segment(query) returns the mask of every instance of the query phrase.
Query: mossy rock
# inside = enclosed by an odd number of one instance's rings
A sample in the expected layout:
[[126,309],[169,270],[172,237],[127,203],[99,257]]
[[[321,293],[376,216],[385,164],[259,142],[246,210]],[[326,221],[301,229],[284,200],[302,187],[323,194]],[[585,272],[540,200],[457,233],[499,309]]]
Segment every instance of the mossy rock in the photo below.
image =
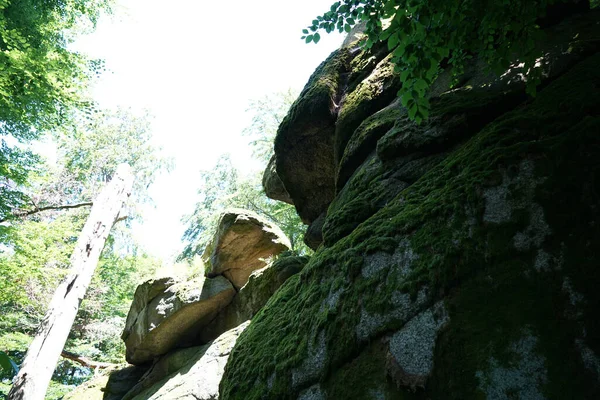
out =
[[336,164],[334,158],[334,140],[336,125],[340,104],[345,93],[352,92],[386,54],[381,45],[369,51],[361,51],[353,44],[335,51],[317,68],[279,126],[274,145],[276,157],[276,171],[295,206],[299,215],[304,223],[310,224],[326,209],[335,194],[335,184]]
[[[333,139],[337,114],[336,104],[343,81],[343,75],[347,73],[349,64],[354,56],[348,48],[343,48],[332,53],[316,70],[280,125],[275,139],[276,171],[296,207],[300,216],[305,223],[312,223],[330,202],[334,194],[334,176],[335,166],[333,160]],[[314,182],[320,182],[317,188]]]
[[437,334],[432,372],[426,376],[424,388],[391,387],[380,356],[378,364],[365,367],[386,390],[369,395],[368,382],[347,382],[366,398],[467,399],[503,398],[590,399],[600,398],[600,387],[596,369],[600,352],[599,291],[600,198],[595,188],[600,187],[600,55],[591,56],[545,87],[535,99],[495,119],[347,235],[328,247],[321,247],[301,273],[289,279],[261,311],[240,338],[230,358],[220,387],[221,399],[295,399],[302,394],[340,399],[340,374],[353,377],[352,362],[360,363],[376,342],[399,332],[410,322],[441,301],[447,310],[449,323]]
[[396,98],[397,92],[401,86],[398,74],[394,73],[394,66],[391,60],[391,55],[388,55],[376,65],[371,74],[359,83],[356,88],[347,94],[343,99],[336,124],[334,156],[336,164],[339,164],[347,144],[357,127],[367,118],[383,108]]

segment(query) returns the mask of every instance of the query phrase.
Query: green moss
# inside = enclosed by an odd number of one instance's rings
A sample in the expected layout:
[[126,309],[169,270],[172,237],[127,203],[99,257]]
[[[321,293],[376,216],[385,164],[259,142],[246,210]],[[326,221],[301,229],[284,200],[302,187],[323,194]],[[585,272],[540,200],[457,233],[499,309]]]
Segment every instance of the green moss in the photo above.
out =
[[391,107],[367,120],[357,130],[350,142],[353,147],[348,146],[345,161],[341,165],[338,185],[344,181],[374,148],[374,144],[378,139],[377,152],[384,163],[378,163],[373,159],[369,165],[363,167],[347,182],[346,186],[331,203],[323,229],[324,245],[329,246],[350,233],[361,223],[365,221],[408,185],[420,178],[425,172],[443,160],[449,149],[478,132],[482,127],[508,110],[517,106],[525,97],[521,92],[508,94],[498,91],[492,92],[462,89],[442,96],[432,101],[432,118],[419,126],[411,121],[401,107]]
[[389,55],[378,64],[369,76],[358,84],[356,88],[347,95],[343,100],[336,124],[335,143],[334,154],[336,165],[340,162],[344,153],[344,149],[357,127],[367,118],[387,105],[394,100],[401,85],[398,76],[394,71],[394,66],[391,62],[391,55]]
[[402,400],[414,400],[423,398],[422,393],[415,393],[399,390],[386,371],[386,356],[388,352],[387,344],[377,341],[369,346],[357,357],[347,364],[333,372],[331,377],[323,387],[326,397],[332,399],[359,400],[380,398]]
[[420,151],[431,152],[447,149],[479,132],[483,127],[501,115],[516,107],[526,99],[524,91],[505,87],[493,90],[482,88],[463,87],[444,94],[431,100],[430,118],[426,121],[419,125],[409,120],[408,115],[404,114],[397,120],[393,128],[378,142],[377,153],[383,160],[387,160]]
[[452,320],[449,329],[443,333],[438,342],[435,364],[435,373],[428,388],[429,398],[460,399],[485,399],[481,381],[475,376],[479,372],[486,372],[492,358],[498,361],[503,368],[517,369],[523,356],[509,349],[529,334],[536,338],[536,351],[543,355],[546,361],[548,386],[544,387],[543,382],[539,382],[548,399],[562,399],[567,393],[574,399],[584,399],[586,383],[585,374],[573,351],[573,337],[577,336],[577,323],[555,317],[563,312],[566,299],[561,294],[561,285],[552,274],[529,275],[530,254],[501,263],[495,263],[483,268],[476,277],[462,284],[450,297],[448,305]]
[[276,149],[283,136],[287,138],[289,130],[297,130],[298,120],[307,120],[306,116],[310,116],[309,120],[316,120],[317,123],[306,122],[317,125],[332,125],[334,120],[331,113],[332,100],[337,98],[342,75],[347,73],[349,64],[354,57],[349,50],[344,48],[335,51],[322,63],[317,68],[283,120],[279,128],[275,143]]
[[[400,328],[411,315],[397,315],[394,300],[400,293],[426,291],[430,296],[409,306],[417,313],[439,297],[446,297],[450,307],[450,327],[440,340],[436,352],[436,368],[429,390],[440,398],[481,398],[474,372],[488,367],[490,354],[503,363],[510,363],[513,355],[505,348],[529,328],[538,341],[536,349],[547,361],[548,384],[541,389],[550,398],[559,398],[560,394],[570,393],[599,396],[600,389],[587,375],[575,353],[574,344],[581,323],[596,327],[599,322],[592,321],[598,295],[592,292],[598,281],[598,255],[592,240],[598,237],[597,228],[592,227],[571,238],[570,233],[578,229],[578,218],[548,219],[553,234],[546,244],[556,242],[553,253],[560,252],[563,243],[574,250],[565,251],[563,269],[538,274],[533,268],[535,254],[514,250],[513,237],[526,223],[525,215],[517,213],[504,223],[482,223],[485,206],[484,189],[498,182],[498,171],[521,164],[523,159],[533,160],[542,170],[556,173],[538,185],[539,194],[549,192],[553,197],[534,199],[545,207],[554,202],[587,208],[581,216],[598,222],[597,196],[594,187],[600,173],[599,127],[600,79],[598,72],[600,58],[599,54],[585,61],[542,91],[534,101],[501,117],[455,151],[344,238],[317,252],[301,273],[290,279],[259,314],[240,338],[229,360],[221,386],[222,399],[243,398],[293,399],[308,384],[293,386],[292,376],[314,352],[321,331],[325,336],[323,368],[317,372],[318,379],[326,382],[334,373],[360,354],[367,341]],[[402,240],[407,240],[416,256],[406,276],[391,264],[370,275],[360,273],[366,257],[373,252],[392,252]],[[590,296],[590,304],[581,317],[565,322],[563,284],[565,275],[572,279],[575,290]],[[356,334],[363,312],[384,317],[362,341]],[[597,349],[597,331],[588,333],[590,348]],[[569,204],[572,193],[577,193],[578,202]],[[587,272],[595,282],[585,283]],[[578,154],[565,153],[570,149],[577,150]],[[593,258],[583,263],[583,256]]]
[[388,131],[393,127],[397,119],[402,115],[406,114],[406,111],[396,102],[391,105],[383,109],[367,118],[356,128],[344,149],[343,157],[339,163],[338,171],[336,179],[336,186],[339,192],[346,184],[354,172],[373,150],[376,146],[377,141]]

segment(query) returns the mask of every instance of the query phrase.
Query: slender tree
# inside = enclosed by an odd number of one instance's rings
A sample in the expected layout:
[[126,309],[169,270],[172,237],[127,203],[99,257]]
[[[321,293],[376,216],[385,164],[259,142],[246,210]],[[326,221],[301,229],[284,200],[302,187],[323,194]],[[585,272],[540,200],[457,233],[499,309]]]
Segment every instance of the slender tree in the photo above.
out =
[[112,227],[118,218],[123,205],[130,193],[133,182],[133,176],[129,166],[122,164],[110,183],[98,196],[80,236],[71,258],[71,272],[58,288],[50,304],[49,309],[29,349],[9,395],[9,400],[34,400],[43,399],[56,364],[59,358],[82,300],[90,283],[104,245]]

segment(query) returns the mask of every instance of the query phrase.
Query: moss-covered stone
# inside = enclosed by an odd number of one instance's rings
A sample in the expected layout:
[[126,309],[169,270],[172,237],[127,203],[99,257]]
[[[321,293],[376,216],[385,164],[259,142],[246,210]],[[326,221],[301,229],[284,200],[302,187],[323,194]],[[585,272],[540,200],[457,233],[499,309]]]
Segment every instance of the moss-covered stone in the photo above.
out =
[[336,166],[340,162],[347,144],[356,129],[365,119],[386,106],[396,97],[400,85],[399,76],[394,71],[394,66],[391,60],[391,53],[376,65],[371,74],[359,83],[354,90],[348,93],[343,99],[336,124],[334,155]]
[[402,107],[398,99],[386,107],[367,118],[356,129],[346,145],[342,158],[339,163],[336,184],[337,192],[341,191],[352,175],[373,151],[376,147],[377,141],[386,133],[391,129],[399,118],[407,113],[406,109]]
[[525,396],[518,385],[494,386],[496,373],[526,378],[534,384],[527,392],[558,400],[571,393],[577,398],[591,399],[600,396],[598,380],[583,360],[581,340],[593,355],[600,354],[597,316],[600,279],[598,265],[600,202],[596,189],[600,172],[600,75],[600,55],[592,56],[544,88],[534,100],[498,118],[450,154],[345,237],[318,251],[302,272],[288,281],[257,315],[234,349],[221,384],[222,399],[255,398],[291,399],[318,383],[322,394],[367,346],[378,339],[397,330],[440,298],[446,300],[450,322],[437,343],[433,373],[425,391],[415,393],[416,398],[489,399],[497,388],[500,397]]
[[[332,53],[316,70],[280,125],[275,141],[275,153],[277,157],[277,173],[293,201],[300,216],[305,223],[310,223],[326,208],[334,195],[335,165],[333,161],[333,139],[337,114],[337,105],[344,77],[348,72],[350,61],[356,56],[347,47]],[[318,186],[313,184],[319,182]]]
[[274,154],[270,160],[263,174],[262,181],[262,185],[266,196],[272,199],[284,202],[293,205],[293,200],[292,200],[283,183],[277,174],[276,167],[276,158]]
[[382,45],[368,51],[361,51],[353,44],[333,52],[315,71],[279,127],[275,141],[276,167],[277,172],[304,223],[309,224],[317,218],[327,207],[335,194],[335,184],[336,164],[334,158],[334,147],[335,125],[344,93],[353,91],[386,54]]

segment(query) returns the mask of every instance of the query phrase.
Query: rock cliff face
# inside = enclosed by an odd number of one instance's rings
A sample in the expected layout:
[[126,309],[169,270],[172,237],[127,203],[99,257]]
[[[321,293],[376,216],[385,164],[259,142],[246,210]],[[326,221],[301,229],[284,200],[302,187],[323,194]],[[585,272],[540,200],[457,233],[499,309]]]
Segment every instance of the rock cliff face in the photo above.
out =
[[289,278],[299,272],[308,261],[307,257],[286,256],[271,260],[289,246],[289,241],[279,228],[248,210],[231,209],[223,213],[214,239],[205,252],[206,256],[206,274],[185,280],[168,277],[142,283],[136,290],[122,337],[125,343],[127,361],[135,365],[118,370],[94,380],[70,394],[66,399],[109,399],[113,400],[172,399],[216,399],[222,373],[230,353],[239,335],[248,325],[251,318],[262,308],[277,289]]
[[280,127],[275,144],[277,176],[302,219],[312,224],[309,242],[318,250],[301,272],[288,280],[242,333],[231,354],[220,387],[221,399],[600,399],[600,128],[600,13],[594,11],[546,22],[541,65],[545,75],[535,98],[527,97],[517,62],[500,77],[489,75],[476,59],[452,89],[444,72],[431,90],[431,117],[419,126],[408,119],[406,111],[394,97],[399,85],[384,48],[362,51],[350,42],[331,55],[315,72]]

